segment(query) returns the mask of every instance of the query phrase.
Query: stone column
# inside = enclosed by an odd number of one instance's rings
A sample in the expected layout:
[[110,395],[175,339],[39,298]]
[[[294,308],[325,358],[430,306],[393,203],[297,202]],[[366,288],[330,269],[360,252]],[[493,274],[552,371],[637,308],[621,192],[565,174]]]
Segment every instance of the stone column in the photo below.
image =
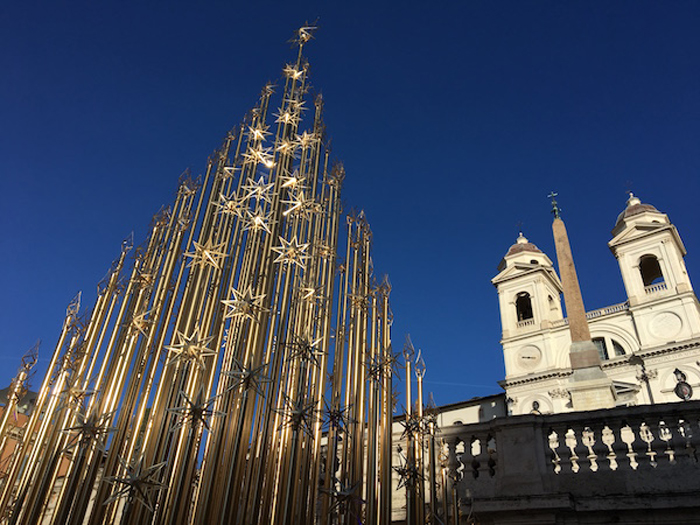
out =
[[615,407],[615,395],[612,382],[602,370],[600,357],[596,347],[591,338],[572,254],[564,222],[556,215],[552,227],[560,275],[563,287],[564,297],[572,342],[569,354],[573,374],[568,388],[571,394],[573,407],[576,411]]

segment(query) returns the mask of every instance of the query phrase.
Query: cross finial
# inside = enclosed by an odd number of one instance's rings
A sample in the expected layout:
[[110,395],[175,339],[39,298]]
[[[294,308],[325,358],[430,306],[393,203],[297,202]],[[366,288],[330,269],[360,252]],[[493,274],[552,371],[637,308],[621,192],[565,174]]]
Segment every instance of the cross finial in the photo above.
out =
[[550,198],[551,198],[552,209],[552,213],[554,214],[555,219],[560,217],[561,208],[559,207],[555,198],[559,194],[553,191],[552,190],[548,196]]

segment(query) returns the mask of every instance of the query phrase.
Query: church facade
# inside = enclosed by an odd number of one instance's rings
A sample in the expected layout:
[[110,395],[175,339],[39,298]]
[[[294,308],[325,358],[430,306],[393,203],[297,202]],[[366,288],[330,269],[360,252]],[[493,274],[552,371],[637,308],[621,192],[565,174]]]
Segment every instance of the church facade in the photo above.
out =
[[[665,403],[698,397],[700,381],[700,308],[684,263],[686,251],[678,231],[665,213],[631,195],[615,224],[609,246],[618,261],[627,296],[625,302],[586,312],[592,340],[598,349],[604,373],[613,381],[617,406]],[[505,255],[492,281],[498,292],[502,326],[502,338],[506,375],[502,382],[510,415],[567,412],[573,409],[568,388],[571,371],[569,352],[571,341],[567,320],[563,315],[561,300],[562,284],[549,257],[521,235]]]

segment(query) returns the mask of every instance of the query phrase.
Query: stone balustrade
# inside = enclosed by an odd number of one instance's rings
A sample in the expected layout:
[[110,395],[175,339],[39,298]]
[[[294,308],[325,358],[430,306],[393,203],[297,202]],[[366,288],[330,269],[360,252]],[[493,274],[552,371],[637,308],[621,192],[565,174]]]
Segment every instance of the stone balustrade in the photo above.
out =
[[663,291],[667,290],[667,285],[664,281],[659,283],[653,284],[645,287],[644,289],[646,294],[648,295],[657,293]]
[[[623,522],[634,514],[634,523],[656,523],[662,515],[665,523],[691,523],[683,512],[700,512],[700,465],[698,461],[700,442],[700,401],[548,415],[528,415],[499,418],[487,422],[469,425],[457,425],[441,429],[443,444],[443,468],[447,471],[449,504],[444,506],[449,523],[462,523],[470,515],[482,524],[508,522],[524,513],[539,517],[533,522],[600,523],[614,522],[614,515],[626,512]],[[455,508],[460,515],[462,521],[454,521]]]

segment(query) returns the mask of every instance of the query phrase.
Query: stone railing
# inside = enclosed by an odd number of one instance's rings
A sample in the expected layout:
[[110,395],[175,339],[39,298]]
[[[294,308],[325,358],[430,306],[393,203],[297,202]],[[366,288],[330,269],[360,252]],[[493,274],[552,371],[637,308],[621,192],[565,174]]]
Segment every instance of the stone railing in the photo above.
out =
[[658,293],[658,292],[667,290],[667,285],[664,281],[659,283],[650,285],[645,287],[644,289],[646,294],[648,295]]
[[[629,308],[629,303],[627,301],[622,303],[617,304],[587,312],[585,317],[589,320],[596,319],[596,318],[616,313],[628,310]],[[552,324],[553,327],[558,327],[568,325],[568,317],[560,320],[554,321]]]
[[444,506],[449,523],[455,523],[454,514],[475,516],[483,523],[493,523],[496,516],[517,518],[522,512],[538,514],[540,520],[554,523],[568,513],[582,511],[606,516],[618,512],[620,504],[628,511],[637,510],[643,518],[635,523],[651,523],[663,516],[676,522],[690,523],[682,512],[691,506],[700,511],[700,465],[698,461],[700,442],[700,400],[651,406],[625,407],[606,410],[548,415],[527,415],[502,418],[479,424],[455,426],[440,430],[444,443],[443,468],[447,471],[449,504]]
[[530,326],[534,326],[535,322],[533,317],[529,319],[523,320],[522,321],[518,321],[517,326],[518,328],[522,328]]

